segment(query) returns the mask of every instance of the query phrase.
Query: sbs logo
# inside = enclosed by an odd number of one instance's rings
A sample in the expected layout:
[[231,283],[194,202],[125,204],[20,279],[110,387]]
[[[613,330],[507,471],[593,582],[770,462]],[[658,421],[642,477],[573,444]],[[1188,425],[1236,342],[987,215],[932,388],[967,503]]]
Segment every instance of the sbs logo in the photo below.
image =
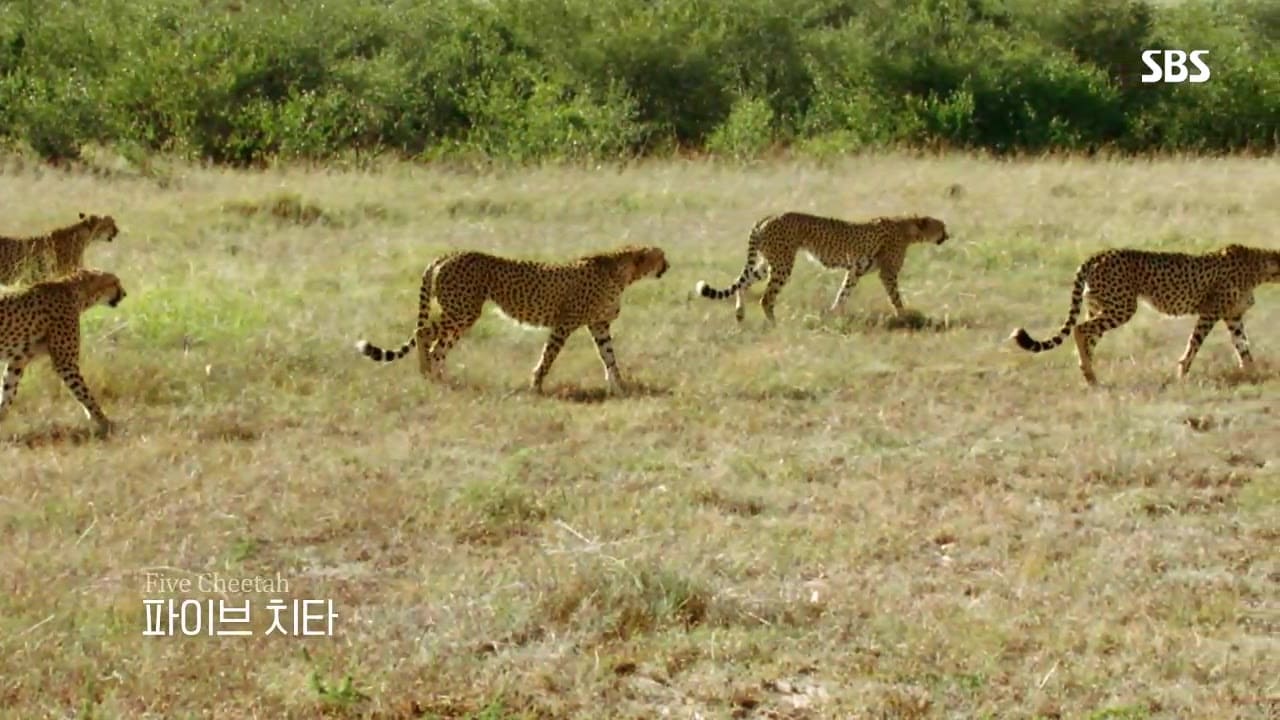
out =
[[[1209,80],[1211,76],[1210,69],[1201,58],[1209,53],[1205,50],[1196,50],[1189,53],[1179,50],[1145,50],[1141,55],[1143,62],[1150,71],[1142,75],[1140,79],[1142,83],[1180,83],[1184,82],[1203,83]],[[1199,72],[1192,74],[1187,67],[1188,60]],[[1163,63],[1159,61],[1159,56],[1163,56]]]

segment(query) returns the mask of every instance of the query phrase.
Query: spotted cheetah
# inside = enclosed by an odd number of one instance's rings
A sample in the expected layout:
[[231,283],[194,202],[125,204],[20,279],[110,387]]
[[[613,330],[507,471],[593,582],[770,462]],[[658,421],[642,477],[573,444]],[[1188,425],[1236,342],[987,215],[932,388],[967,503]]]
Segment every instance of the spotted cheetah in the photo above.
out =
[[[416,332],[398,350],[382,349],[360,339],[356,346],[361,353],[375,361],[390,362],[406,356],[416,345],[418,349],[420,373],[444,378],[444,357],[480,316],[485,302],[492,300],[506,316],[519,323],[552,329],[532,376],[531,389],[540,394],[545,376],[571,333],[586,324],[594,338],[611,394],[622,390],[610,333],[610,323],[620,315],[622,293],[630,284],[650,275],[660,277],[670,268],[663,251],[656,247],[629,246],[609,252],[587,255],[568,263],[549,263],[505,258],[474,251],[454,252],[438,258],[424,270],[419,297],[419,312]],[[436,298],[443,312],[438,319],[429,320],[431,298]]]
[[844,279],[828,311],[835,312],[842,310],[848,295],[862,275],[876,268],[896,314],[902,315],[905,310],[896,282],[910,244],[928,242],[940,245],[949,238],[945,224],[936,218],[925,216],[879,217],[866,222],[855,222],[794,212],[764,217],[752,229],[748,243],[746,263],[740,277],[727,289],[717,291],[701,280],[697,284],[694,291],[706,298],[720,300],[736,295],[735,316],[740,323],[745,317],[744,304],[745,290],[768,275],[769,282],[759,302],[767,320],[773,324],[775,299],[790,277],[797,253],[802,250],[824,267],[846,269]]
[[[1253,367],[1242,316],[1255,302],[1253,290],[1263,283],[1280,282],[1280,250],[1267,250],[1232,244],[1217,251],[1198,255],[1170,252],[1154,252],[1131,249],[1110,249],[1089,257],[1076,271],[1068,317],[1056,337],[1037,342],[1021,327],[1010,336],[1020,348],[1036,353],[1058,347],[1071,332],[1076,345],[1080,368],[1087,384],[1094,385],[1097,381],[1092,365],[1092,352],[1101,335],[1126,323],[1135,313],[1140,299],[1164,314],[1172,316],[1199,315],[1177,369],[1178,378],[1184,377],[1206,336],[1220,319],[1230,331],[1239,366],[1244,370]],[[1082,299],[1089,304],[1089,318],[1077,326]]]
[[81,211],[78,222],[52,231],[41,236],[20,238],[0,237],[0,284],[9,285],[57,278],[83,267],[84,252],[89,243],[100,240],[111,242],[120,232],[112,216],[87,215]]
[[23,371],[31,361],[44,354],[48,355],[56,371],[82,406],[87,416],[96,423],[98,434],[106,434],[111,428],[111,423],[95,401],[79,371],[80,337],[79,318],[84,311],[99,303],[116,307],[126,295],[118,278],[111,273],[90,269],[81,269],[59,279],[40,282],[20,290],[0,294],[0,361],[7,363],[0,400],[0,422],[4,418],[16,394]]

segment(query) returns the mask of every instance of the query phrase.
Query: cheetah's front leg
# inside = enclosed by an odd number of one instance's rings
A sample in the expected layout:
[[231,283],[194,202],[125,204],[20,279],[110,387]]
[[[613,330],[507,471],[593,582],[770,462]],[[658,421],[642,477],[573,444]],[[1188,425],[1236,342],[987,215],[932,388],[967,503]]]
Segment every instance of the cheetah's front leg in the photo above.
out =
[[552,329],[550,336],[544,347],[540,360],[533,373],[531,388],[534,392],[541,393],[543,382],[552,364],[563,347],[568,337],[572,332],[574,328],[570,327],[557,327]]
[[902,316],[905,311],[905,307],[899,292],[896,272],[882,268],[879,276],[882,284],[897,315]]
[[590,324],[589,329],[595,341],[600,359],[604,366],[609,394],[622,394],[624,390],[619,376],[610,329],[610,324],[606,322]]
[[102,411],[93,397],[78,369],[75,365],[55,365],[55,369],[64,382],[81,405],[87,417],[96,423],[98,435],[107,435],[112,429],[112,424]]
[[1240,294],[1236,302],[1231,303],[1227,311],[1223,313],[1224,319],[1231,336],[1239,367],[1247,372],[1253,368],[1253,361],[1249,348],[1249,344],[1243,323],[1243,314],[1249,310],[1255,303],[1255,298],[1252,291],[1247,291]]
[[[1184,378],[1187,374],[1192,363],[1202,343],[1218,320],[1217,317],[1201,314],[1198,319],[1197,323],[1190,336],[1185,352],[1179,360],[1177,374],[1179,378]],[[1240,348],[1237,344],[1237,353]]]
[[58,344],[50,344],[48,348],[49,356],[55,370],[81,405],[88,418],[94,421],[99,435],[105,435],[111,431],[112,424],[102,411],[90,392],[79,370],[79,336],[77,328],[70,337],[62,338]]

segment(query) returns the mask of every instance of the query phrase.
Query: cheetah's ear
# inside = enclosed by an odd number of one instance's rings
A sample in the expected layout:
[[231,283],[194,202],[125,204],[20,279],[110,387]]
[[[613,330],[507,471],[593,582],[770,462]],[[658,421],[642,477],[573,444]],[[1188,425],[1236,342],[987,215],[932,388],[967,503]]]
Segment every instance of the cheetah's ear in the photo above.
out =
[[79,212],[79,219],[82,220],[86,219],[86,214],[83,212]]

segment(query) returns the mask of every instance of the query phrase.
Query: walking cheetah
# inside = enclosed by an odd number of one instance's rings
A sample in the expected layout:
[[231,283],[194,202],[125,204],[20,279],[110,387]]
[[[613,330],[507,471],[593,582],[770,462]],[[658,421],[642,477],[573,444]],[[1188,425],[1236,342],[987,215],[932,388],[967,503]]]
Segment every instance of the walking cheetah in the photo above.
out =
[[87,215],[82,212],[75,224],[56,229],[41,236],[20,238],[0,237],[0,284],[9,285],[24,282],[33,282],[60,277],[82,267],[85,250],[89,243],[99,240],[110,242],[118,235],[119,230],[112,216]]
[[[610,323],[620,315],[622,293],[630,284],[647,276],[661,277],[670,267],[661,248],[628,246],[614,251],[588,255],[567,263],[548,263],[505,258],[479,252],[464,251],[447,254],[432,262],[423,273],[416,332],[398,350],[382,349],[360,339],[356,346],[363,355],[380,362],[397,361],[417,346],[420,372],[444,378],[444,357],[468,329],[477,321],[487,300],[494,301],[505,315],[520,323],[552,329],[532,377],[531,388],[540,394],[545,375],[571,333],[586,324],[596,343],[611,394],[622,390],[610,333]],[[435,297],[443,312],[437,320],[429,320],[431,298]]]
[[697,282],[695,291],[703,297],[718,300],[736,296],[735,316],[740,323],[745,317],[744,304],[745,290],[768,275],[769,282],[760,300],[761,307],[768,321],[773,324],[775,299],[790,277],[797,253],[803,250],[826,268],[842,268],[846,270],[844,279],[829,310],[833,312],[842,310],[848,295],[862,275],[876,268],[896,314],[902,315],[905,309],[898,290],[897,279],[910,244],[927,242],[940,245],[949,238],[945,224],[936,218],[925,216],[880,217],[866,222],[854,222],[794,212],[764,217],[752,229],[748,243],[746,263],[739,278],[727,289],[715,290],[704,281]]
[[[1253,290],[1263,283],[1280,282],[1280,250],[1267,250],[1232,244],[1217,251],[1199,255],[1170,252],[1154,252],[1131,249],[1110,249],[1089,257],[1076,271],[1068,317],[1056,337],[1038,342],[1020,327],[1011,336],[1018,346],[1034,353],[1056,348],[1072,332],[1077,349],[1080,368],[1088,385],[1097,383],[1092,364],[1092,352],[1101,335],[1126,323],[1135,314],[1139,298],[1167,316],[1199,315],[1176,373],[1184,378],[1205,337],[1220,319],[1226,322],[1240,367],[1247,370],[1253,365],[1242,316],[1255,302]],[[1088,303],[1090,314],[1088,320],[1076,326],[1082,299]]]
[[24,370],[30,362],[44,354],[49,356],[55,370],[82,406],[87,416],[96,423],[98,434],[106,434],[112,426],[92,396],[79,370],[80,338],[80,315],[94,305],[105,303],[114,308],[127,295],[118,278],[109,272],[84,268],[59,279],[40,282],[21,290],[0,294],[0,361],[7,363],[0,400],[0,422],[4,418],[15,396]]

